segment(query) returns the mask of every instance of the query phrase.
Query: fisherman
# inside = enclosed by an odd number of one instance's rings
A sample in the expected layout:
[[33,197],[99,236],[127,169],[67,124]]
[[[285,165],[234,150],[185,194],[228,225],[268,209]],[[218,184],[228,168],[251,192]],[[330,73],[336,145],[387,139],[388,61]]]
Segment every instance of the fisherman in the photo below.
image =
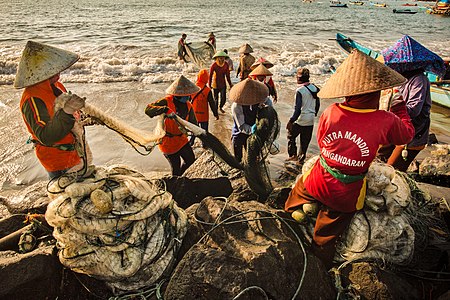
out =
[[191,96],[200,91],[200,88],[182,75],[167,88],[165,97],[147,105],[145,112],[151,118],[161,114],[166,114],[165,125],[166,134],[162,139],[159,148],[169,162],[172,171],[172,175],[181,176],[184,172],[196,159],[191,146],[185,133],[180,130],[177,123],[173,118],[176,115],[185,120],[197,125],[197,120],[195,116],[194,110],[189,100]]
[[184,57],[187,55],[186,46],[186,40],[187,36],[184,32],[178,42],[178,56],[179,60],[181,60],[185,62],[187,62],[186,58]]
[[354,50],[330,78],[319,93],[320,98],[331,99],[345,97],[345,102],[330,105],[320,117],[317,135],[320,156],[311,169],[299,177],[285,204],[285,210],[292,213],[293,218],[300,222],[306,217],[305,211],[310,211],[320,203],[320,210],[315,224],[312,249],[317,256],[322,259],[328,269],[332,266],[336,241],[348,226],[355,212],[363,208],[367,182],[365,176],[371,163],[375,158],[379,145],[388,143],[399,144],[409,143],[414,134],[414,129],[406,109],[405,101],[399,100],[392,104],[391,111],[378,110],[380,91],[403,83],[407,80],[396,72],[361,52]]
[[234,67],[233,62],[228,53],[228,51],[229,50],[225,49],[222,51],[228,55],[228,56],[225,60],[227,63],[228,64],[230,73],[234,70]]
[[[268,85],[269,89],[270,95],[273,99],[273,102],[276,103],[277,101],[277,93],[274,81],[273,80],[272,76],[267,76],[264,82]],[[262,57],[261,57],[255,61],[250,67],[252,71],[261,65],[268,69],[273,68],[274,64]]]
[[210,75],[208,84],[213,90],[213,94],[216,107],[220,112],[225,113],[223,109],[226,102],[226,80],[230,87],[234,87],[231,81],[229,67],[225,60],[228,56],[225,52],[221,51],[217,51],[213,57],[215,61],[210,68]]
[[[429,130],[431,124],[430,113],[432,103],[430,89],[430,82],[424,73],[426,69],[436,74],[440,73],[444,75],[445,71],[444,61],[438,56],[410,37],[405,35],[393,46],[382,50],[385,65],[389,66],[407,78],[407,82],[396,88],[398,95],[405,100],[408,113],[412,120],[415,130],[415,135],[412,141],[406,145],[388,145],[383,147],[379,150],[380,158],[396,169],[401,171],[406,172],[410,164],[420,152],[424,149],[428,142]],[[394,98],[397,93],[393,93]]]
[[[68,92],[63,84],[59,81],[61,72],[67,69],[79,59],[78,55],[69,51],[33,41],[28,41],[23,52],[19,64],[14,83],[14,88],[25,88],[20,103],[20,107],[23,119],[31,136],[30,141],[34,143],[36,156],[48,173],[50,179],[58,177],[65,173],[78,171],[87,166],[86,155],[77,151],[77,142],[81,143],[71,131],[76,125],[80,126],[76,119],[79,118],[78,110],[84,107],[85,99]],[[61,102],[62,109],[55,108],[55,104]]]
[[[207,86],[209,79],[208,69],[201,69],[198,74],[196,84],[200,89],[194,96],[192,96],[191,102],[194,110],[197,121],[200,127],[208,131],[209,115],[208,104],[211,109],[217,121],[219,117],[211,89]],[[190,140],[190,145],[194,146],[195,136],[193,135]],[[203,149],[205,146],[202,141]]]
[[213,32],[211,32],[208,37],[208,38],[207,42],[211,44],[214,48],[215,50],[216,48],[216,40],[215,36]]
[[257,81],[253,80],[247,78],[247,79],[235,85],[230,92],[230,99],[233,103],[231,109],[234,122],[232,129],[232,143],[235,159],[241,162],[243,155],[243,149],[246,148],[246,144],[248,137],[256,131],[256,125],[258,109],[265,102],[268,95],[268,88],[263,84]]
[[[298,68],[296,77],[298,86],[295,93],[295,102],[294,113],[290,118],[286,126],[288,143],[288,151],[289,157],[286,161],[294,161],[300,164],[303,164],[305,160],[308,147],[312,137],[314,123],[314,119],[318,112],[320,107],[320,100],[317,95],[319,88],[310,82],[310,76],[309,69],[305,68]],[[300,150],[298,154],[297,153],[296,139],[300,134]]]
[[253,70],[249,75],[249,79],[257,80],[265,84],[269,90],[269,94],[270,98],[269,99],[270,105],[277,102],[277,93],[274,86],[269,85],[268,80],[269,82],[269,77],[270,79],[273,74],[263,65],[261,64]]
[[255,59],[250,53],[254,52],[253,51],[252,47],[248,44],[247,43],[242,45],[239,49],[240,57],[239,68],[238,66],[236,77],[240,76],[239,77],[241,81],[246,79],[251,71],[251,67],[252,65],[255,61]]

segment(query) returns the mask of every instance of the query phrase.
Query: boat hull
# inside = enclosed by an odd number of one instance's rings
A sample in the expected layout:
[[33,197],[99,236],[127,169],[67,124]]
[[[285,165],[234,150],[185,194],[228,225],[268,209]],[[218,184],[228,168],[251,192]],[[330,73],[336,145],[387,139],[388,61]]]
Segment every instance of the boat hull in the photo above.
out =
[[450,88],[443,88],[433,85],[432,85],[430,89],[432,101],[433,103],[450,109]]

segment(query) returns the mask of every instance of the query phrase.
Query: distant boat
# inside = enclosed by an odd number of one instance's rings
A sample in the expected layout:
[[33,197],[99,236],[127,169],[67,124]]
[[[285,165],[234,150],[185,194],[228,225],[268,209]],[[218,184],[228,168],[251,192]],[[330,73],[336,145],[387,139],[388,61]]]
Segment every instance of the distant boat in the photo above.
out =
[[[429,72],[425,72],[431,84],[431,88],[430,90],[432,102],[450,109],[450,81],[438,81],[438,77],[434,74]],[[340,33],[336,33],[336,40],[338,44],[346,54],[349,54],[354,48],[366,54],[375,59],[382,55],[380,53],[362,45],[356,42],[350,38]]]
[[360,1],[349,1],[349,4],[356,5],[364,5],[364,2]]
[[446,16],[450,16],[450,0],[438,0],[434,6],[428,10],[427,9],[427,13],[434,14],[436,14]]
[[370,5],[377,7],[387,7],[387,4],[385,3],[378,3],[370,2]]
[[347,4],[343,3],[342,3],[339,1],[330,1],[330,7],[340,7],[345,8],[343,7],[347,8],[348,7]]
[[417,3],[411,4],[413,3],[404,3],[406,4],[402,4],[402,6],[417,6]]
[[402,14],[416,14],[417,12],[418,11],[413,11],[409,9],[393,9],[393,13]]

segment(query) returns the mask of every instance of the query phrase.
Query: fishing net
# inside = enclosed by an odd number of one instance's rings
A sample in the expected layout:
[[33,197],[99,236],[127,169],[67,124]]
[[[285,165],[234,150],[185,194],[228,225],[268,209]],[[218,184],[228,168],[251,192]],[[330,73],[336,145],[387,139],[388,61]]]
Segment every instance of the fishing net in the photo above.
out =
[[204,42],[194,42],[192,43],[186,44],[185,48],[187,53],[189,57],[189,60],[196,64],[199,68],[209,68],[212,62],[212,57],[214,56],[214,52],[215,52],[214,48],[210,43]]
[[162,138],[165,134],[163,116],[159,116],[156,126],[152,133],[135,128],[118,119],[112,117],[101,111],[101,110],[90,104],[86,104],[82,110],[84,117],[94,121],[96,124],[100,124],[105,126],[121,135],[123,139],[135,148],[141,147],[150,153]]
[[97,167],[89,177],[80,179],[72,177],[68,174],[50,182],[48,186],[48,194],[52,200],[48,206],[45,216],[48,223],[54,227],[53,234],[57,241],[58,255],[62,264],[76,272],[87,274],[104,281],[112,288],[125,291],[136,290],[153,284],[171,271],[179,247],[187,229],[187,217],[184,211],[178,207],[160,181],[149,181],[142,175],[126,167],[113,166],[107,169]]
[[245,178],[251,189],[262,199],[266,199],[273,190],[266,161],[267,156],[271,153],[272,146],[279,135],[280,129],[280,122],[277,114],[273,107],[269,106],[265,106],[258,110],[257,121],[257,127],[256,132],[247,139],[247,150],[243,161]]

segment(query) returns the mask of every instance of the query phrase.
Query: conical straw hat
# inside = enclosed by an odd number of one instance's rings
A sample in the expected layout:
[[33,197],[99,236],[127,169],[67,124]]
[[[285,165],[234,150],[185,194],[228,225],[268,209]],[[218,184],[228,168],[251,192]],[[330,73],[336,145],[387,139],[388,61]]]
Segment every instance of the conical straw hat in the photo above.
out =
[[266,85],[258,81],[247,78],[235,85],[231,88],[229,97],[230,101],[243,105],[251,105],[261,103],[265,101],[269,94],[269,91]]
[[224,57],[228,58],[229,56],[228,54],[223,51],[217,51],[212,58],[223,57]]
[[14,88],[22,88],[34,85],[48,79],[70,67],[72,65],[79,59],[78,55],[72,52],[51,46],[36,42],[28,41],[23,51],[14,82]]
[[244,44],[239,48],[238,52],[242,54],[242,53],[246,54],[244,53],[252,53],[253,51],[252,47],[248,44],[246,44],[248,43]]
[[339,67],[322,88],[318,94],[319,98],[335,98],[358,95],[374,92],[397,86],[402,84],[407,81],[403,76],[383,64],[363,53],[357,50],[353,50],[352,52]]
[[166,90],[166,94],[177,96],[184,96],[191,95],[196,93],[201,89],[188,79],[182,75],[174,81]]
[[274,75],[262,64],[261,64],[253,70],[249,75],[252,76],[256,76],[260,75],[269,76]]
[[261,64],[262,64],[268,69],[272,68],[275,65],[261,56],[260,58],[256,60],[256,62],[251,65],[250,69],[253,70]]

